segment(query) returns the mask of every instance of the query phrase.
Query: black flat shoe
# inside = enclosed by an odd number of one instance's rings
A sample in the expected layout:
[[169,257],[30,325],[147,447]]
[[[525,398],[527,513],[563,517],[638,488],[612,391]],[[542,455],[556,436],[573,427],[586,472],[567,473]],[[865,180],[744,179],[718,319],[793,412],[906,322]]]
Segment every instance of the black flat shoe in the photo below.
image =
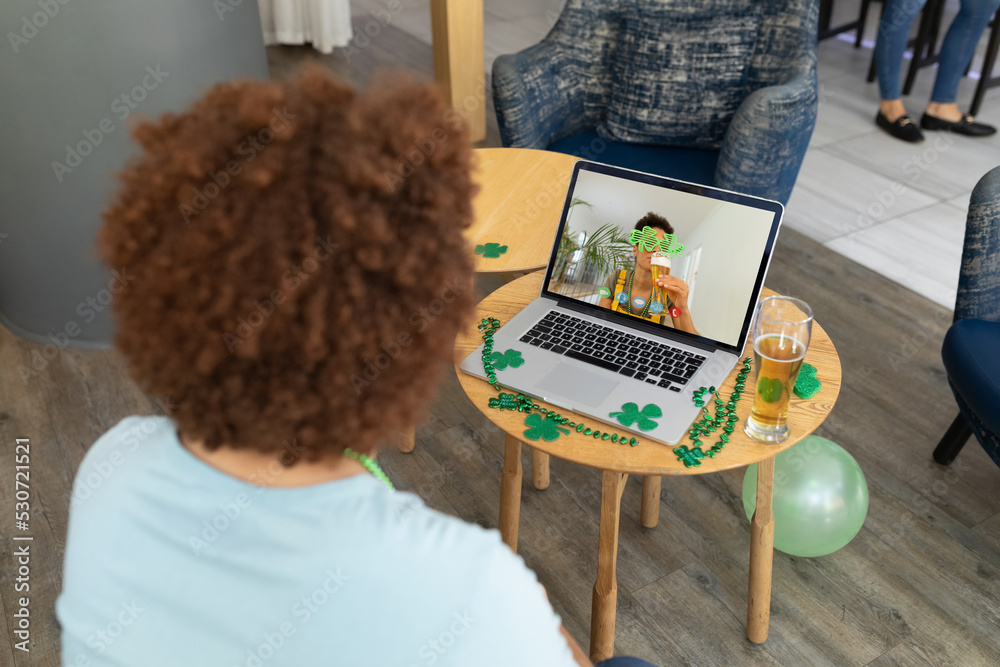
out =
[[964,116],[962,120],[956,122],[952,122],[923,113],[920,123],[921,127],[928,130],[947,130],[957,134],[976,137],[989,136],[996,133],[996,128],[986,124],[974,122],[973,116],[969,115]]
[[908,142],[915,143],[923,141],[924,137],[915,120],[905,115],[898,117],[895,122],[890,122],[880,111],[876,117],[876,124],[894,137]]

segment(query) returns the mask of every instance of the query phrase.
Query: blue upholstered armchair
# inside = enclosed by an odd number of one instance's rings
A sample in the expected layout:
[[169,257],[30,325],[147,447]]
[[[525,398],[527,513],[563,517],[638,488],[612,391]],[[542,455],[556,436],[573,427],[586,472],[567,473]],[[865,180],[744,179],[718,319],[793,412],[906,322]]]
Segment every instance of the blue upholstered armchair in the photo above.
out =
[[953,323],[946,335],[942,351],[942,357],[960,412],[934,452],[934,460],[944,465],[951,463],[972,433],[996,463],[1000,466],[1000,166],[986,174],[979,182],[973,192],[968,213],[960,276]]
[[[569,0],[550,33],[539,43],[516,54],[500,56],[493,65],[493,91],[501,136],[504,146],[555,150],[585,158],[787,202],[801,165],[815,122],[818,100],[816,69],[817,0]],[[670,135],[663,141],[647,132],[649,113],[675,102],[682,105],[678,114],[660,117],[660,127]],[[685,111],[710,116],[711,128],[697,127],[685,137]],[[628,68],[633,58],[642,66]]]

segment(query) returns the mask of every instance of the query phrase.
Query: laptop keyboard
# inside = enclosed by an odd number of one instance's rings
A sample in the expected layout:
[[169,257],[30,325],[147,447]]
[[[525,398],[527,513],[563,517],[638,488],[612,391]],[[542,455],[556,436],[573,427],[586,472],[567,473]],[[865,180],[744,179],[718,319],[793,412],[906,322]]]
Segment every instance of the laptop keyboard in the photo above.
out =
[[550,311],[518,340],[535,346],[673,391],[679,392],[704,362],[705,357],[599,324],[554,311]]

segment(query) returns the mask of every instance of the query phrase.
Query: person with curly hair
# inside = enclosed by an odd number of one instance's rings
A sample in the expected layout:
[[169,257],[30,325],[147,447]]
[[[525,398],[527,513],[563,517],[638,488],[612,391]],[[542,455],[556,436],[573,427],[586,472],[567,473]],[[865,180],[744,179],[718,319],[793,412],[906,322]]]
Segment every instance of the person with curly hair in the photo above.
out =
[[467,128],[433,85],[385,77],[362,94],[311,69],[288,83],[235,82],[216,86],[187,111],[146,122],[133,131],[143,151],[128,164],[98,240],[104,262],[136,276],[115,298],[116,344],[138,384],[149,394],[167,399],[168,417],[127,417],[97,440],[80,465],[73,492],[58,617],[62,627],[62,664],[156,667],[310,665],[590,665],[563,629],[534,574],[501,542],[499,534],[432,510],[410,493],[392,492],[373,459],[378,445],[415,424],[427,408],[460,326],[471,313],[473,260],[462,231],[472,222],[471,148]]

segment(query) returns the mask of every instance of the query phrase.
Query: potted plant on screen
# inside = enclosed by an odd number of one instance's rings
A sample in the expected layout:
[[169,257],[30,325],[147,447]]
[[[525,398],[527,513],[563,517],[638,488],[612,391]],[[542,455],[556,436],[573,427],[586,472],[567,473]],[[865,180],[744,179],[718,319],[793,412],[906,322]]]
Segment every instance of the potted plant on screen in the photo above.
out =
[[[631,258],[630,251],[632,246],[627,233],[614,224],[604,224],[591,233],[581,232],[573,232],[568,220],[560,242],[553,274],[556,290],[572,275],[574,283],[584,280],[587,276],[575,275],[574,268],[583,267],[587,273],[603,276],[631,266]],[[570,203],[570,216],[574,207],[580,205],[593,208],[592,204],[575,197]]]

